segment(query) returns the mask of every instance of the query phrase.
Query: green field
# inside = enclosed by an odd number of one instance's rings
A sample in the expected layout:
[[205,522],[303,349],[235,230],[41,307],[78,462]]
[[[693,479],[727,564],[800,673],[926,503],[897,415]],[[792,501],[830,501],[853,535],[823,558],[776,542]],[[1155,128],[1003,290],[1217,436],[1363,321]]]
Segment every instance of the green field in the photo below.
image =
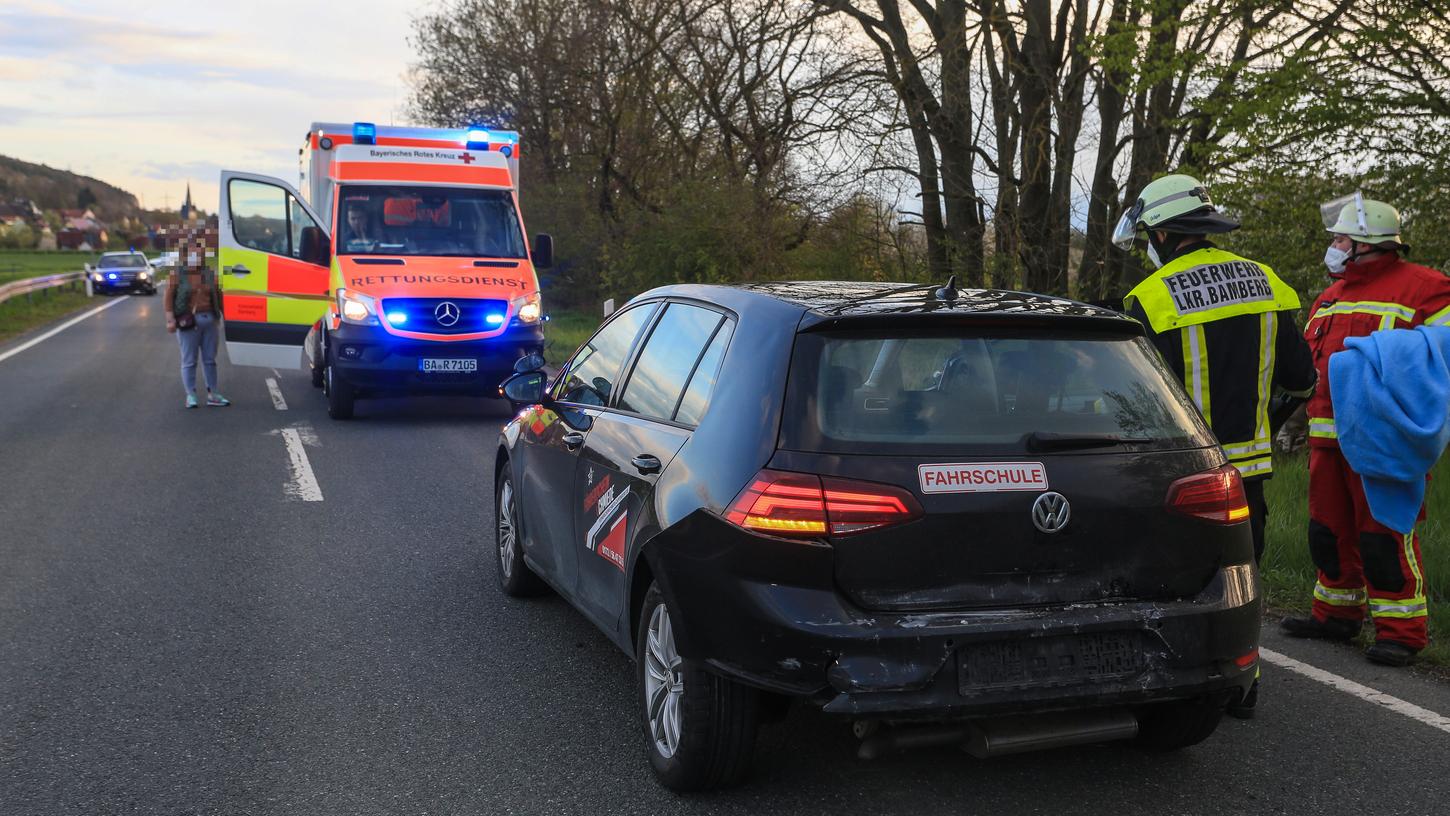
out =
[[0,250],[0,284],[14,280],[67,272],[81,271],[85,263],[94,263],[100,254],[69,251],[45,252],[16,250]]
[[[1307,454],[1275,458],[1275,474],[1265,490],[1270,512],[1266,549],[1262,570],[1271,605],[1282,609],[1301,611],[1309,609],[1316,575],[1307,547]],[[1423,572],[1430,601],[1430,624],[1432,643],[1421,657],[1427,662],[1450,666],[1450,595],[1450,524],[1450,466],[1443,459],[1434,472],[1427,495],[1427,519],[1420,529]],[[1372,628],[1365,627],[1361,645],[1368,645],[1372,639]]]

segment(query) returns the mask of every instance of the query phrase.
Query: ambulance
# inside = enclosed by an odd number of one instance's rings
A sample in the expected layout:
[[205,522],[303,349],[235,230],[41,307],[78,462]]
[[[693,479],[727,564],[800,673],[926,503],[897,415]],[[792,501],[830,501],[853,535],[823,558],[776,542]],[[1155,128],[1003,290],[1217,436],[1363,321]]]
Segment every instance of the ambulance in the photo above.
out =
[[224,304],[226,350],[233,364],[279,368],[305,366],[325,395],[333,419],[351,419],[358,398],[412,394],[457,394],[494,397],[518,359],[543,350],[543,305],[536,271],[552,265],[552,238],[540,233],[529,246],[518,206],[520,147],[518,133],[505,131],[314,123],[299,150],[299,182],[296,188],[276,178],[234,171],[221,173],[217,253]]

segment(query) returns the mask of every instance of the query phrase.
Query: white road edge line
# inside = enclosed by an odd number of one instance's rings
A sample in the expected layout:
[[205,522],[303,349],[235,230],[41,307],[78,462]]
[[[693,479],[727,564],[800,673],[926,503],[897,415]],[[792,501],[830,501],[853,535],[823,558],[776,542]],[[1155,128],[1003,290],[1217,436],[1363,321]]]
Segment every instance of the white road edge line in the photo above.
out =
[[323,501],[323,496],[307,457],[302,439],[297,428],[286,428],[281,431],[290,460],[291,476],[285,488],[287,494],[303,501]]
[[1270,649],[1260,647],[1260,656],[1271,663],[1300,674],[1371,703],[1378,705],[1450,734],[1450,718],[1401,699],[1294,659]]
[[287,405],[276,380],[269,377],[265,381],[276,411],[287,411]]
[[10,350],[0,354],[0,362],[32,347],[72,326],[85,320],[128,299],[130,295],[125,295],[117,299],[86,312],[41,335]]

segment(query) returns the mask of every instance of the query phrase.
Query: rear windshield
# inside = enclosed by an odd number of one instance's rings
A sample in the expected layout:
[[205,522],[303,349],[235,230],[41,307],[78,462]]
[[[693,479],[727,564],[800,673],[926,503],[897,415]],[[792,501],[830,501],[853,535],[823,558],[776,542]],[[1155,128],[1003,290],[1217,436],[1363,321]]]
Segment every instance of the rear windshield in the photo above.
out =
[[120,255],[118,256],[102,256],[99,261],[99,268],[105,269],[124,268],[140,268],[145,266],[146,262],[144,256],[136,255]]
[[1084,333],[1073,335],[997,331],[914,334],[807,333],[797,336],[780,447],[785,449],[818,452],[940,455],[945,452],[1015,454],[1048,446],[1069,448],[1103,438],[1133,448],[1167,449],[1208,446],[1212,438],[1180,386],[1176,385],[1155,350],[1143,338]]

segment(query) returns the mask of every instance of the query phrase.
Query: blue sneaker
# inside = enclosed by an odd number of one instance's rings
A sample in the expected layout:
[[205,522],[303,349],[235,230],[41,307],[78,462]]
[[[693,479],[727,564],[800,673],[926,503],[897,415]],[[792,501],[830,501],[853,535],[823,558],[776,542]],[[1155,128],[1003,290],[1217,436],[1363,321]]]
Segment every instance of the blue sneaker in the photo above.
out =
[[206,403],[208,407],[225,407],[231,404],[229,400],[218,393],[208,392]]
[[185,408],[190,409],[198,408],[198,402],[197,397],[193,394],[187,394],[185,401]]

